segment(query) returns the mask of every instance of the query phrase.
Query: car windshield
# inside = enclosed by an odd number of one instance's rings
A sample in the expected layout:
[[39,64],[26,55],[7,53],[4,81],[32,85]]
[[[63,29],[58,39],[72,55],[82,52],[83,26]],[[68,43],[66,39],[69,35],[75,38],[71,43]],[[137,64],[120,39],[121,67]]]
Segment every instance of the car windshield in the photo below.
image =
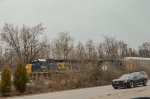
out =
[[147,76],[146,72],[142,71],[141,72],[140,71],[141,75]]
[[134,75],[129,74],[125,74],[121,76],[120,79],[125,79],[130,78]]

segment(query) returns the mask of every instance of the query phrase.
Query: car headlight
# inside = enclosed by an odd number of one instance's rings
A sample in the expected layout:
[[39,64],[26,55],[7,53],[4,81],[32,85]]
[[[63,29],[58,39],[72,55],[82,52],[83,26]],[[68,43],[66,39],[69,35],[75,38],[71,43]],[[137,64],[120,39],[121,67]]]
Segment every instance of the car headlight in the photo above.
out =
[[123,83],[127,83],[127,80],[124,80]]
[[112,81],[112,83],[115,83],[115,81]]

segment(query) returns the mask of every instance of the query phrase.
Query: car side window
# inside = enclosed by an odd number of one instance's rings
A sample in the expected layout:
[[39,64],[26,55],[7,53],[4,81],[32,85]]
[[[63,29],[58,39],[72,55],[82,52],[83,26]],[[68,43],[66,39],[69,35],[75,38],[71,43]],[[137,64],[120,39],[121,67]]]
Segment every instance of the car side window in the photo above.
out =
[[139,73],[144,76],[146,76],[148,75],[144,72]]
[[139,76],[141,77],[145,76],[143,74],[139,73]]
[[135,78],[139,77],[137,73],[136,73],[132,75],[134,76],[132,77],[136,77]]

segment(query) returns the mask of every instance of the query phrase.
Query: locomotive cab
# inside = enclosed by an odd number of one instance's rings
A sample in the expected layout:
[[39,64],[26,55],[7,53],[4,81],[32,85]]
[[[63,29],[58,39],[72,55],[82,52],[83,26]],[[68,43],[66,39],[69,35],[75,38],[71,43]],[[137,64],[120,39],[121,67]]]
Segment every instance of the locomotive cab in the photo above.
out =
[[47,61],[44,59],[34,59],[32,62],[32,72],[48,72],[49,68]]
[[49,69],[49,67],[48,62],[44,59],[33,59],[31,64],[27,64],[26,67],[26,71],[28,75],[31,80],[33,79],[43,77],[41,78],[45,77],[49,77],[49,72],[50,74]]

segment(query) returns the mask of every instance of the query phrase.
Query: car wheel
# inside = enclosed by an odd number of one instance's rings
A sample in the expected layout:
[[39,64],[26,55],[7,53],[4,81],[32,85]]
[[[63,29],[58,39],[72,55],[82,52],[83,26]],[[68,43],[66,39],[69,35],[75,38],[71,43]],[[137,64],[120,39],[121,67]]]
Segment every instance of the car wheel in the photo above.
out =
[[147,86],[148,81],[146,80],[143,81],[143,86]]
[[129,88],[133,88],[134,86],[134,85],[133,81],[130,81],[129,84]]

